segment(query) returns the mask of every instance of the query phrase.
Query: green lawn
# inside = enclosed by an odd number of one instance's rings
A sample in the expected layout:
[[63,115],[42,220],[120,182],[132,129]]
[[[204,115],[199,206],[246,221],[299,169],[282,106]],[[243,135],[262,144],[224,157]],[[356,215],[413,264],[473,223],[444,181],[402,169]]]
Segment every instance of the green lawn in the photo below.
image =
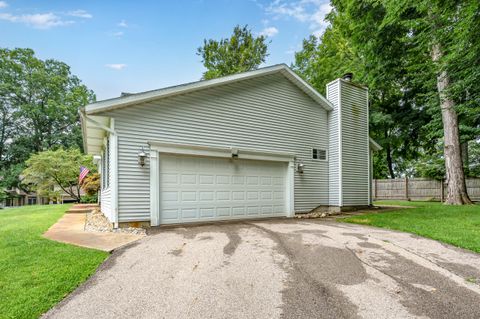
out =
[[369,213],[362,215],[341,219],[340,221],[345,222],[369,225],[403,231],[434,239],[480,253],[480,205],[458,206],[449,206],[436,202],[383,201],[375,202],[376,205],[389,205],[414,206],[416,208],[402,209],[381,213]]
[[36,318],[57,303],[81,283],[86,280],[105,259],[108,254],[100,251],[78,247],[49,240],[41,236],[47,229],[59,219],[68,208],[68,205],[54,205],[36,206],[0,210],[0,318]]

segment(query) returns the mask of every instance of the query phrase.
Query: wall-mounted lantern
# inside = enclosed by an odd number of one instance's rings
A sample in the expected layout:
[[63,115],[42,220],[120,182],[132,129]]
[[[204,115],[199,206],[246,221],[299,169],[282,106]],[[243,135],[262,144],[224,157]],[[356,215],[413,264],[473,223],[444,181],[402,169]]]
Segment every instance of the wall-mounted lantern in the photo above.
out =
[[138,163],[142,168],[145,164],[145,160],[147,156],[148,155],[144,152],[144,148],[142,147],[141,151],[139,152],[137,156],[138,156]]
[[305,173],[304,172],[304,168],[305,166],[303,162],[304,161],[299,161],[296,166],[296,171],[301,174]]

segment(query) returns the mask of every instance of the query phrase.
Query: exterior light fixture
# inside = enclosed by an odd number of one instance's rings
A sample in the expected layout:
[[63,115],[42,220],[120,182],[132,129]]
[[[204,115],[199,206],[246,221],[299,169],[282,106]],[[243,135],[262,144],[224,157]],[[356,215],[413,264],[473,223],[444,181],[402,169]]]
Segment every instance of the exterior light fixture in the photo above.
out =
[[296,169],[297,172],[301,174],[305,173],[304,172],[304,168],[305,166],[303,162],[303,161],[299,161],[297,164]]
[[236,148],[232,148],[231,151],[231,155],[233,159],[238,158],[239,154],[239,150]]
[[144,152],[144,148],[142,147],[141,151],[139,152],[137,156],[138,156],[138,163],[142,168],[145,164],[145,160],[147,156],[148,155]]
[[343,75],[343,79],[346,81],[351,82],[353,79],[353,73],[347,73]]

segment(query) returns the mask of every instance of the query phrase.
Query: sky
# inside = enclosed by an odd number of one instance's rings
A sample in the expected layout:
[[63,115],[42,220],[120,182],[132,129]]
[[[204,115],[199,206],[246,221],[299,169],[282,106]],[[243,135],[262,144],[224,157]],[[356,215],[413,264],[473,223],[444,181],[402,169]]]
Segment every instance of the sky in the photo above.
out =
[[294,52],[301,49],[302,40],[312,34],[320,36],[326,27],[324,17],[331,9],[329,0],[223,0],[115,1],[94,1],[0,0],[0,47],[13,49],[18,47],[34,49],[38,58],[60,60],[71,66],[71,71],[95,92],[98,100],[116,97],[122,92],[139,92],[199,80],[205,70],[196,51],[205,39],[219,39],[229,37],[235,25],[248,25],[254,34],[267,36],[269,44],[269,55],[264,66],[282,63],[291,64],[294,60]]

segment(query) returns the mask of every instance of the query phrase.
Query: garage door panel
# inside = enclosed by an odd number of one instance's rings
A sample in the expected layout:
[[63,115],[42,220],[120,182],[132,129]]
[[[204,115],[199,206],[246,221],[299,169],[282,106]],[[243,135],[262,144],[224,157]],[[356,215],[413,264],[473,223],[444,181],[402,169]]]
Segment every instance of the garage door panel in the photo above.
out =
[[232,207],[233,216],[240,216],[245,215],[245,207]]
[[231,216],[231,208],[229,207],[217,207],[217,216],[222,217],[226,217]]
[[164,224],[169,223],[196,222],[204,220],[219,220],[237,218],[244,218],[276,216],[286,216],[286,207],[285,188],[287,163],[273,162],[185,156],[160,155],[159,161],[160,175],[160,221]]
[[179,218],[179,210],[177,209],[163,209],[162,212],[162,219],[165,220],[178,220]]
[[197,210],[194,208],[183,208],[181,211],[181,215],[183,219],[195,219],[198,217]]
[[[193,174],[181,174],[181,178],[180,179],[182,184],[186,185],[190,184],[192,185],[196,185],[197,183],[197,175]],[[177,179],[179,178],[175,178],[175,181],[179,180]]]

